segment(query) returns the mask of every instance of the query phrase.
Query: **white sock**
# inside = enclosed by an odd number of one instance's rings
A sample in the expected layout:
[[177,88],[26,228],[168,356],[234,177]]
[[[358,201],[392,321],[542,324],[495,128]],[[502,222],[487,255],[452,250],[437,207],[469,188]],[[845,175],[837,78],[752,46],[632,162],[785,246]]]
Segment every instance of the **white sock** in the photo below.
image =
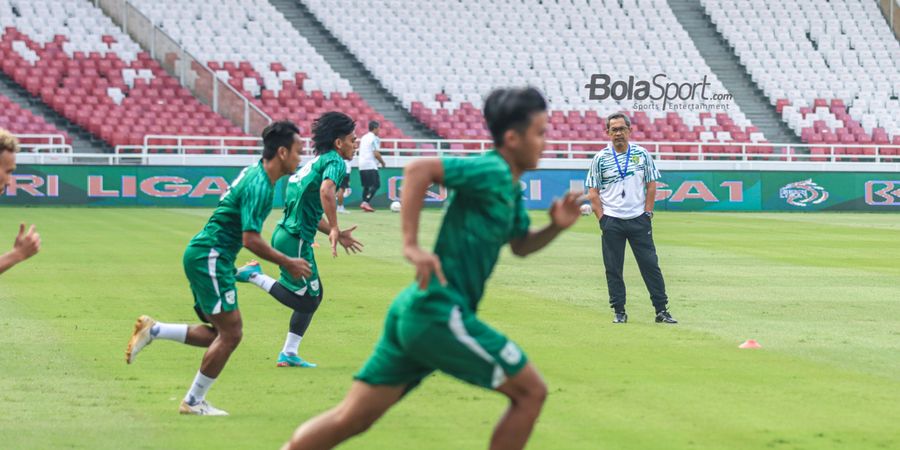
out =
[[276,280],[269,276],[265,274],[260,273],[251,275],[249,281],[254,284],[258,286],[268,293],[276,282]]
[[285,343],[282,351],[283,353],[296,355],[298,351],[299,346],[302,339],[302,336],[289,332],[287,335]]
[[153,339],[163,339],[176,341],[182,343],[186,342],[186,337],[188,330],[188,325],[184,324],[171,324],[158,322],[151,328],[150,333]]
[[190,389],[183,400],[192,406],[204,400],[209,389],[214,382],[216,378],[211,378],[204,375],[198,370],[197,374]]

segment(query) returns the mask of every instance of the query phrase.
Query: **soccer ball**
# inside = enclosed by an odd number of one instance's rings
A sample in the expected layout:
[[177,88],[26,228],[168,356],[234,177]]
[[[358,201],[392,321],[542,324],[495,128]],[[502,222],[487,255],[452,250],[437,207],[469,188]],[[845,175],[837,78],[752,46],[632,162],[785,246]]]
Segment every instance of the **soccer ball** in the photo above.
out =
[[391,211],[396,213],[400,212],[401,208],[401,204],[399,201],[395,201],[391,203],[390,208]]
[[592,210],[591,205],[587,204],[583,204],[580,208],[581,214],[583,216],[587,216],[591,215],[593,211]]

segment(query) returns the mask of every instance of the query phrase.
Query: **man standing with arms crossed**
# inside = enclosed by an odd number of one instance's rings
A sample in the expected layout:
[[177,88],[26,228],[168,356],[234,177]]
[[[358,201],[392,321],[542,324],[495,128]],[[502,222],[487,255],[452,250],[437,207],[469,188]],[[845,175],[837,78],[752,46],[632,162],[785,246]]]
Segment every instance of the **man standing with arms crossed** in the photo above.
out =
[[607,131],[613,143],[599,152],[593,159],[585,181],[593,209],[602,230],[602,251],[608,288],[610,305],[616,315],[613,323],[626,323],[628,318],[625,308],[626,300],[626,290],[623,278],[625,243],[629,242],[656,311],[655,322],[673,324],[678,323],[668,311],[664,280],[658,264],[658,259],[652,235],[652,221],[656,190],[656,180],[661,177],[647,149],[628,142],[631,130],[629,117],[621,113],[614,113],[607,118]]

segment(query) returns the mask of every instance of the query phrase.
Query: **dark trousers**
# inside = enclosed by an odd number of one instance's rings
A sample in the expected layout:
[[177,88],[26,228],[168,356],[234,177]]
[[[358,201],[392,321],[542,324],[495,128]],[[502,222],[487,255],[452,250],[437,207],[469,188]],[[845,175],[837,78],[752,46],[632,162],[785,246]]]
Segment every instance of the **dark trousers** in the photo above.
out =
[[360,170],[360,179],[363,187],[362,198],[363,202],[369,203],[380,187],[380,178],[377,169],[370,169],[368,170]]
[[623,278],[623,269],[626,239],[630,245],[657,313],[666,310],[667,300],[664,280],[658,263],[658,259],[652,235],[651,219],[644,214],[636,218],[627,220],[607,216],[603,216],[600,222],[600,227],[602,231],[602,251],[611,308],[618,312],[624,311],[626,302],[626,289]]

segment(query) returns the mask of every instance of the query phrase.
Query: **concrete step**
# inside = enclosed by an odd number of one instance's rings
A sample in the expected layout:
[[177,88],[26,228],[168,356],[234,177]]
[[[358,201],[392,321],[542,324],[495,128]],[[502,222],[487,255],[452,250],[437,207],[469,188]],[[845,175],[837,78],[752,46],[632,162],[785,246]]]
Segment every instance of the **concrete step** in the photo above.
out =
[[753,81],[728,44],[711,23],[699,0],[668,0],[668,3],[679,22],[694,42],[699,52],[738,105],[742,111],[770,142],[787,143],[800,143],[799,138],[783,121],[769,100]]
[[438,137],[433,131],[413,117],[409,111],[403,108],[398,98],[385,89],[371,74],[367,69],[302,3],[296,0],[271,0],[272,5],[287,18],[290,23],[315,47],[317,51],[336,72],[349,81],[352,88],[373,108],[394,124],[409,137],[421,139],[433,139]]

